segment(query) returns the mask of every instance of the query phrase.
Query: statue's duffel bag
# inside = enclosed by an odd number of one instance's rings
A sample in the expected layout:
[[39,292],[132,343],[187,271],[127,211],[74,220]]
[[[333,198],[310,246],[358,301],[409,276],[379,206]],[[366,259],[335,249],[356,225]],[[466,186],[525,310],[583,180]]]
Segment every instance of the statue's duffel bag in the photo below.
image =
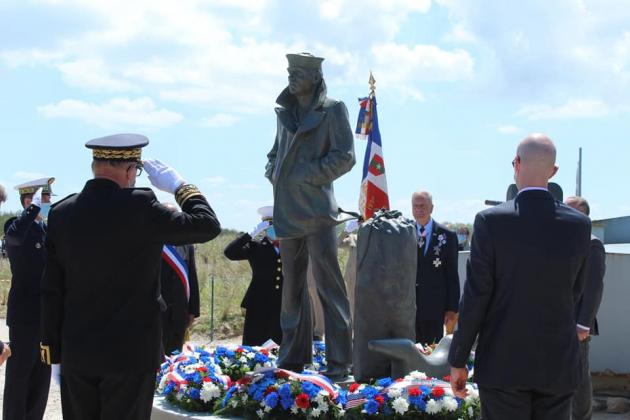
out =
[[375,339],[398,338],[407,338],[415,342],[417,243],[414,221],[405,218],[399,211],[379,211],[362,225],[358,233],[357,256],[357,274],[355,292],[354,341],[353,348],[353,372],[356,380],[364,382],[370,379],[390,376],[390,362],[382,356],[371,353],[368,349],[368,342]]

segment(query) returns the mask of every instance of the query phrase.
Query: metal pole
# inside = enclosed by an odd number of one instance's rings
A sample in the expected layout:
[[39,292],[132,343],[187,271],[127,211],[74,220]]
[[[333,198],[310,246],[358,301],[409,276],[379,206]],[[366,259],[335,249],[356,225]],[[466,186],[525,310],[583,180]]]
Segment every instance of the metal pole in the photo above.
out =
[[211,276],[211,304],[210,325],[210,334],[211,342],[215,341],[214,340],[214,300],[215,278],[213,273]]

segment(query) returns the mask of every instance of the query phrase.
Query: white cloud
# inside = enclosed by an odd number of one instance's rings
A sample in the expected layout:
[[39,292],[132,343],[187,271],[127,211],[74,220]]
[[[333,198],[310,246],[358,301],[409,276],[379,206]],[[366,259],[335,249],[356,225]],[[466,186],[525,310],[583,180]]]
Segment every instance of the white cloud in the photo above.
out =
[[64,80],[69,85],[84,88],[108,91],[127,91],[134,90],[133,85],[123,79],[118,79],[113,77],[108,69],[106,64],[99,59],[81,59],[73,61],[63,62],[56,65],[61,73]]
[[210,117],[204,118],[201,124],[208,127],[223,127],[230,126],[236,123],[240,119],[232,114],[219,113],[214,115]]
[[518,127],[513,125],[498,125],[496,128],[499,133],[504,134],[515,134],[521,131],[522,130]]
[[150,98],[145,97],[137,99],[115,98],[103,104],[96,104],[74,99],[66,99],[54,104],[48,104],[37,109],[45,118],[70,118],[82,120],[86,123],[108,128],[113,127],[153,128],[170,126],[183,120],[180,114],[164,109],[158,109]]
[[48,175],[37,172],[21,171],[17,171],[12,175],[12,179],[13,178],[20,181],[29,181],[47,177]]
[[559,106],[545,105],[528,105],[521,108],[516,115],[525,117],[531,120],[575,119],[582,118],[595,118],[604,117],[614,112],[607,104],[600,100],[596,99],[571,99],[564,104]]
[[434,45],[416,45],[412,47],[394,43],[387,43],[373,46],[372,50],[379,73],[385,75],[386,79],[390,81],[453,81],[471,78],[473,73],[474,61],[468,52],[462,49],[456,49],[452,51],[446,51]]
[[209,177],[206,177],[201,181],[211,187],[216,187],[225,185],[229,182],[228,181],[225,177],[221,176],[213,176]]

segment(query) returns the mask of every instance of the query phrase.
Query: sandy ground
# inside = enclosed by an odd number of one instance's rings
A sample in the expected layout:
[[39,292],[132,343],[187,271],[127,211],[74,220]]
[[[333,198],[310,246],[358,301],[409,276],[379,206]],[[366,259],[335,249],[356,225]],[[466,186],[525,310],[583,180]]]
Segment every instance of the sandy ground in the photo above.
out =
[[[47,420],[62,420],[60,396],[59,388],[52,380],[51,382],[48,403],[44,418]],[[596,413],[593,417],[594,420],[630,420],[630,413],[619,415],[603,413]],[[6,326],[4,319],[0,319],[0,339],[3,341],[8,341],[8,329]],[[4,386],[5,366],[3,365],[0,369],[0,405],[2,404],[3,398]],[[240,343],[240,337],[227,340],[218,340],[212,343],[203,343],[206,344],[218,345],[235,344]],[[1,411],[0,413],[0,419],[2,418]],[[196,340],[197,342],[203,340]]]

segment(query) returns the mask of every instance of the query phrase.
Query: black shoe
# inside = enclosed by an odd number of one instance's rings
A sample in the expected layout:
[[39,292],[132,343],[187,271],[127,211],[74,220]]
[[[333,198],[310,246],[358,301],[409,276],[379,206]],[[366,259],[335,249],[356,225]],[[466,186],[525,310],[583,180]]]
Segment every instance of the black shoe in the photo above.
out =
[[325,376],[333,382],[342,382],[348,379],[349,375],[349,369],[346,367],[329,367],[325,370],[318,373]]
[[302,364],[282,364],[284,365],[278,366],[278,368],[291,371],[293,372],[300,373],[304,370],[304,365]]

